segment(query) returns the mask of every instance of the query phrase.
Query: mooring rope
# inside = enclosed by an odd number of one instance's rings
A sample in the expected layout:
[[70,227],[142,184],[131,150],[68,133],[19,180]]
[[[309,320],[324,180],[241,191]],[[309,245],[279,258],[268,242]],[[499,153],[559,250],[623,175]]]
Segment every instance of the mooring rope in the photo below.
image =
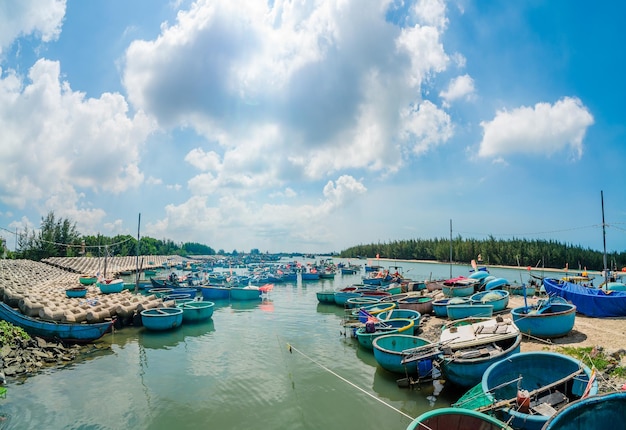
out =
[[325,366],[296,348],[292,345],[288,343],[287,345],[289,352],[295,351],[321,368],[338,378],[370,397],[375,400],[381,403],[402,415],[411,420],[414,420],[414,418],[382,400],[363,389],[340,375]]

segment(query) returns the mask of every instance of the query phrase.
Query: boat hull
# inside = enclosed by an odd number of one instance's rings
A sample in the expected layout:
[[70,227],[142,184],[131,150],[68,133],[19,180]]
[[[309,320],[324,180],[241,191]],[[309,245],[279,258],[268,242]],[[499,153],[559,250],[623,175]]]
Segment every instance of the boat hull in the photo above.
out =
[[199,322],[207,320],[212,317],[214,310],[215,303],[208,301],[190,301],[178,304],[177,303],[177,308],[182,309],[183,313],[183,323],[190,323]]
[[522,333],[535,337],[548,339],[561,337],[566,335],[573,329],[576,315],[576,306],[565,303],[559,303],[555,304],[551,304],[546,312],[532,312],[526,307],[518,307],[511,310],[511,314],[514,322]]
[[601,429],[616,429],[617,424],[621,423],[619,428],[624,428],[624,411],[626,408],[626,391],[619,391],[585,398],[574,402],[570,404],[547,421],[542,430],[567,430],[590,429],[596,428]]
[[[531,392],[538,388],[547,386],[571,376],[571,383],[558,385],[555,389],[566,391],[562,393],[571,401],[576,400],[582,396],[587,385],[589,385],[589,395],[597,394],[598,384],[594,379],[590,384],[591,370],[576,359],[563,354],[548,352],[525,352],[509,356],[506,360],[502,360],[493,364],[485,371],[481,381],[482,391],[492,403],[517,398],[519,389]],[[541,430],[551,416],[535,413],[531,409],[527,413],[516,406],[500,409],[501,419],[511,423],[511,427],[532,430]],[[531,402],[529,408],[539,407],[539,404],[535,406]]]
[[433,309],[433,297],[417,296],[408,296],[397,301],[397,305],[399,309],[409,309],[414,310],[418,312],[423,315],[432,313]]
[[493,312],[500,312],[506,309],[509,303],[510,292],[503,290],[491,290],[473,294],[470,299],[473,304],[487,304],[493,306]]
[[356,330],[356,336],[360,345],[365,348],[371,350],[373,349],[373,342],[375,338],[385,335],[402,333],[408,331],[412,332],[414,323],[413,320],[405,319],[391,319],[384,322],[387,328],[377,326],[375,332],[368,332],[366,327],[361,327]]
[[447,317],[452,320],[456,320],[460,319],[476,317],[483,317],[487,318],[492,316],[493,312],[493,306],[487,305],[467,303],[468,304],[456,304],[448,305],[446,309]]
[[411,422],[406,430],[420,430],[424,429],[439,430],[461,429],[500,430],[513,430],[507,424],[492,416],[471,410],[451,407],[435,409],[424,413]]
[[116,279],[109,281],[101,282],[97,282],[97,286],[98,286],[102,294],[107,294],[120,293],[124,288],[124,283],[122,279]]
[[23,328],[26,332],[32,336],[38,336],[47,339],[59,339],[71,343],[88,343],[96,340],[102,337],[105,333],[111,329],[113,321],[102,323],[94,323],[90,324],[80,323],[63,323],[49,322],[35,319],[22,314],[4,303],[0,302],[0,318],[16,326]]
[[603,290],[595,288],[583,286],[569,282],[546,278],[543,282],[544,287],[549,295],[556,295],[562,297],[576,306],[577,312],[592,317],[615,317],[626,316],[626,292],[620,291],[611,291],[608,293]]
[[141,318],[143,326],[147,329],[153,331],[164,331],[174,329],[180,326],[183,320],[183,310],[178,308],[171,308],[162,307],[158,308],[154,308],[141,311]]
[[202,286],[200,290],[204,300],[212,301],[210,300],[228,300],[230,296],[230,287],[220,286],[215,286],[210,285],[206,286]]
[[373,342],[373,350],[376,361],[382,368],[390,372],[400,374],[417,375],[421,378],[427,377],[432,369],[432,358],[430,361],[430,366],[418,366],[418,360],[414,361],[403,363],[404,358],[408,356],[408,351],[431,344],[431,342],[420,337],[400,334],[390,334],[378,337]]
[[317,294],[316,295],[319,303],[323,303],[334,304],[335,302],[335,295],[334,291],[319,291],[315,293]]
[[261,291],[257,288],[230,288],[230,300],[240,301],[259,300],[261,299]]

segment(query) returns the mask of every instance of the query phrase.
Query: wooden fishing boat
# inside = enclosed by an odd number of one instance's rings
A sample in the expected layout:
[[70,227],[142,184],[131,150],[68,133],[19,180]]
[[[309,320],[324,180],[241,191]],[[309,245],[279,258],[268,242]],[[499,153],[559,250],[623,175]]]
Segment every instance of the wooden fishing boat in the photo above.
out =
[[554,303],[551,299],[543,300],[538,302],[537,306],[530,307],[524,306],[512,309],[511,313],[514,323],[523,334],[541,338],[549,339],[561,337],[566,335],[574,328],[576,313],[576,306],[568,303]]
[[152,308],[141,311],[141,320],[144,327],[149,330],[154,331],[161,331],[170,330],[178,327],[182,324],[183,318],[183,309],[167,307],[160,307],[156,308]]
[[65,291],[67,297],[70,298],[79,298],[86,297],[87,292],[87,288],[83,286],[78,286],[80,287],[75,287],[67,288]]
[[500,312],[506,309],[508,305],[509,301],[510,294],[508,291],[504,290],[491,289],[486,291],[476,293],[470,297],[471,302],[475,304],[487,304],[493,306],[493,312]]
[[181,303],[177,303],[176,307],[183,310],[183,323],[192,323],[204,321],[212,317],[214,310],[215,303],[214,302],[199,300],[192,300]]
[[462,304],[450,304],[446,307],[447,317],[452,320],[456,320],[475,317],[491,317],[493,314],[493,306],[489,304],[477,304],[470,302]]
[[357,328],[355,334],[360,345],[367,349],[372,350],[373,348],[373,342],[375,338],[383,335],[407,332],[412,332],[414,321],[410,319],[399,318],[397,319],[390,319],[383,322],[379,320],[370,324],[370,322],[365,323],[365,326]]
[[124,288],[124,283],[123,279],[106,279],[97,281],[97,285],[102,293],[105,294],[120,293]]
[[426,429],[435,430],[448,430],[452,429],[467,430],[472,430],[476,429],[485,430],[513,430],[507,424],[490,415],[467,409],[448,407],[444,408],[438,408],[424,413],[411,422],[406,430],[422,430]]
[[440,338],[440,343],[444,345],[441,366],[442,373],[450,382],[462,387],[469,387],[479,383],[484,372],[489,366],[520,351],[522,336],[518,328],[509,319],[497,318],[471,318],[454,321],[444,325]]
[[[440,352],[435,348],[433,348],[431,342],[423,338],[416,336],[401,334],[390,334],[376,337],[373,342],[373,351],[376,361],[381,367],[389,372],[413,376],[423,379],[430,377],[432,369],[433,361]],[[406,360],[405,359],[422,351],[423,353],[420,359]]]
[[377,316],[379,319],[384,321],[390,319],[403,318],[410,319],[414,320],[413,333],[416,336],[420,329],[419,324],[420,324],[421,314],[415,310],[409,309],[401,309],[396,308],[381,312]]
[[47,339],[53,339],[60,340],[71,343],[88,343],[96,340],[102,337],[105,333],[111,329],[114,321],[99,323],[65,323],[53,322],[41,320],[27,316],[16,310],[4,303],[0,302],[0,318],[16,326],[20,327],[32,336],[38,336]]
[[626,409],[626,391],[615,391],[604,394],[588,397],[572,402],[548,420],[541,430],[568,430],[591,429],[626,429],[624,418],[624,412]]
[[250,287],[232,287],[230,290],[230,299],[236,301],[261,300],[261,293],[258,287],[248,286]]
[[581,362],[564,354],[549,352],[525,352],[515,354],[490,366],[485,372],[481,381],[482,392],[485,396],[487,405],[482,407],[479,411],[497,411],[503,421],[510,422],[512,427],[530,430],[540,430],[550,418],[569,403],[582,398],[586,395],[596,395],[598,386],[594,373]]
[[602,289],[582,286],[578,284],[550,278],[545,278],[543,281],[544,288],[549,295],[554,295],[562,297],[576,306],[577,312],[592,317],[615,317],[626,316],[626,292],[622,291],[606,291]]

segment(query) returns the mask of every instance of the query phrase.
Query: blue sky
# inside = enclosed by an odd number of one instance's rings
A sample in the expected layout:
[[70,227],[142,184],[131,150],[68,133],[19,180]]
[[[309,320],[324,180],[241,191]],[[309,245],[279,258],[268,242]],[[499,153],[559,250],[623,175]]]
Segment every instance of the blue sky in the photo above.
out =
[[521,238],[551,240],[602,250],[601,190],[604,194],[607,251],[626,251],[626,123],[624,114],[626,53],[623,49],[625,5],[613,1],[591,7],[583,1],[362,1],[213,1],[104,0],[80,1],[28,0],[0,5],[0,232],[11,249],[16,241],[10,231],[38,228],[47,212],[75,221],[81,234],[136,234],[139,213],[142,235],[182,242],[199,242],[225,251],[314,252],[338,251],[357,244],[419,238],[447,238],[451,234],[471,238]]

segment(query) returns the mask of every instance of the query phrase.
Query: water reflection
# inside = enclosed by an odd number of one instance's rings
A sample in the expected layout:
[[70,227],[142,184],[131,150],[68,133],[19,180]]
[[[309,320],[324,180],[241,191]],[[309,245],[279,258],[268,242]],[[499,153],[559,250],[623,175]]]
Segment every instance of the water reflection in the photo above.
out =
[[147,349],[172,349],[189,337],[199,337],[215,331],[215,325],[213,319],[193,324],[184,324],[178,328],[170,331],[156,332],[158,331],[150,331],[145,328],[139,332],[138,337],[140,344]]

